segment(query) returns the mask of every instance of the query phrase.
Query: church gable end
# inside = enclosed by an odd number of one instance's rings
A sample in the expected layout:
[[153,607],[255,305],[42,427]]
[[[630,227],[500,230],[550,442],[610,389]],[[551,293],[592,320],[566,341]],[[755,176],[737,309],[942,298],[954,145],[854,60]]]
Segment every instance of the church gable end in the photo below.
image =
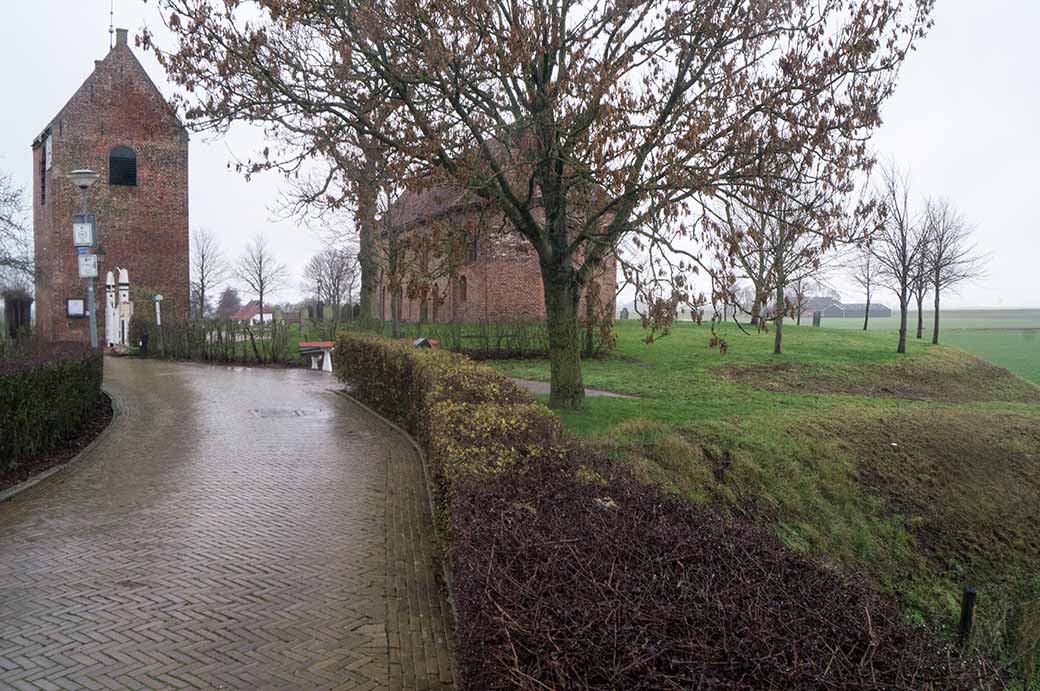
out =
[[[90,168],[101,175],[89,192],[88,209],[97,215],[99,242],[104,251],[99,281],[103,283],[106,272],[127,268],[133,285],[164,294],[164,314],[188,314],[188,134],[129,46],[126,30],[119,29],[115,45],[34,142],[34,229],[39,275],[37,281],[37,321],[42,336],[53,339],[88,340],[85,320],[67,317],[65,309],[66,300],[86,297],[83,281],[79,279],[69,233],[71,215],[79,211],[79,194],[64,177],[73,169]],[[99,333],[104,333],[99,309]]]

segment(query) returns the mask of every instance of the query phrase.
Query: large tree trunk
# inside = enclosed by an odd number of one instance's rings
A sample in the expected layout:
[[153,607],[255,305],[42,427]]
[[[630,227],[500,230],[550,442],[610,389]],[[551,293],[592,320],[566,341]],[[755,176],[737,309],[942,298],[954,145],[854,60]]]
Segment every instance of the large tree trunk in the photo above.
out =
[[758,327],[760,325],[761,317],[761,308],[765,301],[765,298],[761,289],[757,286],[755,286],[754,302],[751,311],[751,318],[750,322],[752,326]]
[[583,357],[590,358],[594,355],[595,347],[595,307],[594,284],[591,282],[585,292],[586,310],[585,318]]
[[377,234],[377,216],[376,163],[375,154],[370,154],[366,151],[365,161],[358,184],[357,221],[359,237],[358,262],[361,273],[359,303],[359,319],[363,328],[370,328],[376,321],[376,298],[379,280],[375,241]]
[[899,337],[897,349],[897,353],[905,353],[907,340],[908,322],[907,312],[909,299],[905,289],[900,294],[899,298],[900,306],[900,320]]
[[939,288],[935,286],[934,305],[933,332],[932,339],[932,344],[938,345],[939,341],[940,315],[940,295]]
[[775,325],[774,346],[774,354],[782,354],[782,343],[783,323],[785,310],[784,293],[783,286],[777,288],[776,301],[777,299],[777,313]]
[[581,335],[577,316],[580,292],[572,277],[561,271],[561,275],[553,275],[543,267],[543,280],[551,373],[550,406],[556,408],[577,408],[583,403],[584,391],[581,372]]

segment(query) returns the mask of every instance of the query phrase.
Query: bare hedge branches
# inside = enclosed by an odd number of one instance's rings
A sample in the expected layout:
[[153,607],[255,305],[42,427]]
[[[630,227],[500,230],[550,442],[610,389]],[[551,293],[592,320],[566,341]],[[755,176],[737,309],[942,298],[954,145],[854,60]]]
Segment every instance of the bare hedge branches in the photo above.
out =
[[745,522],[727,521],[676,496],[669,497],[575,448],[568,463],[541,459],[469,482],[460,482],[453,495],[454,596],[458,614],[456,661],[466,689],[836,689],[959,689],[1000,687],[1000,676],[971,654],[957,656],[922,629],[909,624],[894,603],[872,591],[865,583],[791,554],[773,537]]

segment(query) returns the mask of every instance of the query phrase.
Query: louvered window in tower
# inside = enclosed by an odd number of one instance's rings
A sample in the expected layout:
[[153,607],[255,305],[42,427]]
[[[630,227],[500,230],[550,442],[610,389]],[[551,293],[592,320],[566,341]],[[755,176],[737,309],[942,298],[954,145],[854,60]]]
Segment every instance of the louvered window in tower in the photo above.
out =
[[117,186],[137,186],[137,157],[133,150],[124,146],[118,146],[111,151],[109,157],[109,184]]

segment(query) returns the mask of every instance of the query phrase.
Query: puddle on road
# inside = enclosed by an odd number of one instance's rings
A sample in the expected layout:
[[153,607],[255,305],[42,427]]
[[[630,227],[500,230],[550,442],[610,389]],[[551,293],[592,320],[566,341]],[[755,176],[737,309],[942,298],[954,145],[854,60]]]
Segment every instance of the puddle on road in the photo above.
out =
[[316,409],[299,408],[275,407],[273,408],[261,408],[251,409],[250,413],[257,418],[266,419],[293,418],[330,418],[332,414],[330,410],[320,408]]

